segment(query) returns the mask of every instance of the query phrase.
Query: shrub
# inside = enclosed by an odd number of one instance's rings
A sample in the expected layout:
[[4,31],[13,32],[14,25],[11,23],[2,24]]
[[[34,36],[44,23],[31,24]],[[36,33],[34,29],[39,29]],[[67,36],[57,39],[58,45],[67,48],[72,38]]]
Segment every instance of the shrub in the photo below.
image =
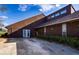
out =
[[71,37],[59,36],[37,36],[37,38],[42,38],[40,39],[46,40],[50,42],[54,42],[52,41],[56,42],[61,43],[68,45],[72,47],[74,47],[78,49],[79,49],[79,37]]
[[1,37],[7,33],[4,31],[0,31],[0,37]]

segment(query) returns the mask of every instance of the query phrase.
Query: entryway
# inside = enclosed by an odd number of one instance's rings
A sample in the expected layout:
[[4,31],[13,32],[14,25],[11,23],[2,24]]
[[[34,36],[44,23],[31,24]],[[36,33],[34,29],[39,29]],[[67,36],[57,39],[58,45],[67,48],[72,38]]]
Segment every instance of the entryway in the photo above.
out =
[[23,38],[30,38],[30,33],[31,35],[30,30],[30,29],[23,29]]

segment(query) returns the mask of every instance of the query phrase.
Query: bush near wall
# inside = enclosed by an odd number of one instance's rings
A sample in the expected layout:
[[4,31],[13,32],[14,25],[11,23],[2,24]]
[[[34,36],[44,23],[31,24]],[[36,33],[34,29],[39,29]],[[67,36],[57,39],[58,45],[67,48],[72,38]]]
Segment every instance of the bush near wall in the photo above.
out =
[[4,31],[0,31],[0,37],[1,37],[7,33]]
[[59,36],[37,36],[37,38],[42,38],[40,39],[46,40],[51,42],[55,41],[54,42],[62,43],[70,46],[75,48],[79,49],[79,37],[71,37]]

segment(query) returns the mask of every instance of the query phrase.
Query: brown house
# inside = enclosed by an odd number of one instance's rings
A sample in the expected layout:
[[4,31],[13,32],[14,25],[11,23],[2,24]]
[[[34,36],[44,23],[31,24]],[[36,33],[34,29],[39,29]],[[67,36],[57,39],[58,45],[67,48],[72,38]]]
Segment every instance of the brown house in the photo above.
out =
[[59,10],[47,16],[46,16],[42,14],[38,15],[28,19],[21,21],[11,25],[7,26],[8,32],[8,36],[11,37],[29,37],[43,35],[51,35],[51,36],[55,35],[59,35],[72,36],[79,36],[79,11],[75,11],[74,7],[70,4],[69,5],[64,7],[65,8],[62,8]]

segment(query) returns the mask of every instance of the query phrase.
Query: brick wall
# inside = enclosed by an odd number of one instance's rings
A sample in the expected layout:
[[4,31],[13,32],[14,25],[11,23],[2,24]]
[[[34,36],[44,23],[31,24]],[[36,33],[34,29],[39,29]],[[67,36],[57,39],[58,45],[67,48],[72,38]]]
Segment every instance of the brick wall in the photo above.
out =
[[62,31],[61,24],[57,24],[59,25],[54,25],[46,27],[47,29],[46,30],[46,34],[49,35],[62,35]]
[[79,20],[75,21],[69,22],[67,24],[67,30],[68,36],[79,36]]
[[[79,38],[79,20],[74,21],[69,22],[65,23],[67,24],[67,36],[78,36]],[[51,36],[55,35],[62,36],[62,24],[58,24],[56,25],[47,26],[46,29],[46,35],[53,35]],[[36,29],[36,30],[39,34],[40,35],[44,35],[44,27],[40,28]]]

